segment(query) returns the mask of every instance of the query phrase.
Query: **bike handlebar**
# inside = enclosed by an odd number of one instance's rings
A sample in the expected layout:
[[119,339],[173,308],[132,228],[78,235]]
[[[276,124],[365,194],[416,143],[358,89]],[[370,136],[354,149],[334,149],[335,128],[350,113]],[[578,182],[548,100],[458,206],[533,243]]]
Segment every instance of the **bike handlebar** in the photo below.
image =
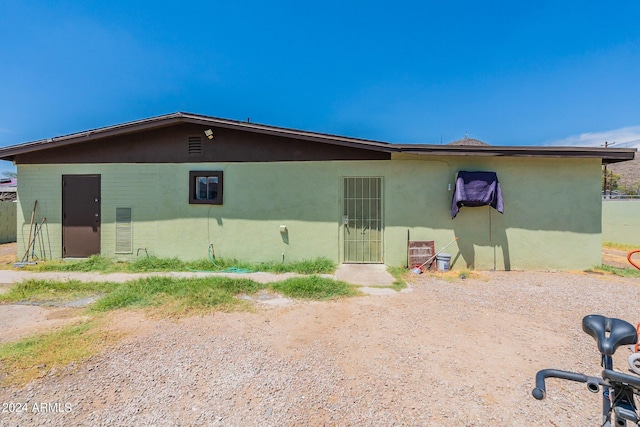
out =
[[610,385],[621,384],[629,387],[637,391],[640,391],[640,377],[633,375],[629,375],[624,373],[606,369],[602,371],[602,377],[610,383]]
[[596,393],[600,390],[600,386],[607,385],[603,379],[598,377],[593,377],[578,373],[567,371],[552,369],[546,369],[538,372],[536,376],[536,388],[532,389],[532,394],[535,399],[540,400],[545,399],[546,393],[545,378],[557,378],[569,380],[582,383],[587,383],[587,387],[589,391]]

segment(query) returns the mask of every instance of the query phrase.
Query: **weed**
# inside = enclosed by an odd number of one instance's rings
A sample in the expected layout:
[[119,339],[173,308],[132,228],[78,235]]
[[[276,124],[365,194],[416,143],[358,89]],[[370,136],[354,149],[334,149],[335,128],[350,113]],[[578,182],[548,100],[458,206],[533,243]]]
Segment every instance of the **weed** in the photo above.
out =
[[640,277],[640,270],[633,268],[622,268],[606,265],[601,265],[591,269],[587,270],[587,272],[596,272],[600,271],[624,277],[636,278]]
[[607,248],[612,249],[624,251],[628,252],[628,251],[640,249],[640,246],[635,245],[618,243],[610,242],[603,242],[602,245],[603,248]]
[[109,282],[84,282],[76,280],[63,281],[43,280],[30,279],[17,283],[10,288],[9,292],[0,296],[0,302],[5,302],[9,303],[23,301],[39,302],[56,301],[67,301],[101,293],[108,293],[120,284]]
[[130,263],[123,263],[127,272],[158,272],[181,271],[185,271],[185,263],[177,258],[168,258],[146,257],[144,258],[140,258]]
[[93,256],[85,260],[64,262],[60,261],[48,261],[39,263],[35,265],[22,267],[27,270],[40,271],[99,272],[103,273],[122,272],[134,273],[141,272],[224,271],[240,271],[247,272],[256,271],[280,273],[291,272],[302,274],[317,274],[332,273],[337,266],[331,260],[323,258],[286,263],[272,262],[266,262],[255,264],[243,262],[233,259],[204,259],[188,262],[184,262],[177,258],[166,258],[150,257],[140,258],[131,262],[115,262],[101,256]]
[[388,267],[388,271],[395,279],[393,284],[391,288],[398,292],[403,289],[407,287],[406,282],[403,275],[407,274],[407,270],[402,267]]
[[358,295],[360,294],[356,287],[344,282],[321,277],[316,275],[306,277],[296,277],[272,284],[272,289],[287,296],[295,298],[310,299],[325,300]]
[[326,274],[331,273],[335,271],[336,267],[334,262],[326,258],[320,258],[313,260],[305,260],[297,262],[288,263],[290,271],[301,274]]
[[180,311],[201,310],[207,308],[233,307],[237,300],[233,297],[244,292],[248,294],[254,293],[265,286],[248,279],[238,279],[223,277],[191,278],[175,278],[160,276],[154,276],[126,282],[122,284],[92,305],[91,309],[99,312],[128,307],[156,307],[166,304],[171,306],[180,307]]
[[58,261],[60,260],[42,262],[35,265],[25,267],[25,269],[39,271],[58,271],[81,272],[105,272],[121,271],[117,268],[117,264],[105,257],[98,255],[94,255],[89,258],[77,261]]

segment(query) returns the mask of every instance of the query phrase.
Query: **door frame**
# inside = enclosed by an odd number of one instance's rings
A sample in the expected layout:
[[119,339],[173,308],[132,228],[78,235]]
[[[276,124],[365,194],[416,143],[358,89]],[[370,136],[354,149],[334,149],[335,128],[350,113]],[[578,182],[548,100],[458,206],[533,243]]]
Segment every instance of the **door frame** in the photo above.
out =
[[[63,258],[82,258],[101,253],[101,174],[63,174],[61,179],[62,191],[61,208],[62,212],[61,221],[61,240],[62,246],[61,250]],[[75,242],[80,238],[85,239],[91,237],[91,241],[86,241],[86,249],[78,251],[74,246],[69,252],[67,247],[71,241]],[[70,219],[68,214],[70,209],[76,212],[81,208],[80,203],[84,203],[84,213],[80,215],[75,215]],[[69,184],[82,186],[84,181],[84,185],[91,185],[86,194],[82,194],[81,188],[75,187],[71,188]],[[74,230],[67,221],[79,221],[81,230]],[[92,230],[87,233],[88,228]],[[81,196],[79,201],[78,196]]]

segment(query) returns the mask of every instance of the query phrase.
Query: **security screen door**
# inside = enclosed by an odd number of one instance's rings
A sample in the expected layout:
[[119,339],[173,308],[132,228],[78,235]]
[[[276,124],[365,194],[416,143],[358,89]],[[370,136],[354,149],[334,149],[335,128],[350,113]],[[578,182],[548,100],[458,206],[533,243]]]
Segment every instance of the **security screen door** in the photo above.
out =
[[344,177],[343,209],[343,263],[383,263],[382,242],[382,177]]

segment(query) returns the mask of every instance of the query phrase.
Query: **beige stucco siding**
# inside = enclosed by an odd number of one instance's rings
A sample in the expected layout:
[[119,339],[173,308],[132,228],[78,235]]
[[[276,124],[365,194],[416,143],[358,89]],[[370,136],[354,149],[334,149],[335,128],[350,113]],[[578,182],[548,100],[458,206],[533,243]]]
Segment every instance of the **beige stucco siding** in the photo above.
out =
[[[345,161],[258,163],[35,165],[18,165],[19,183],[18,230],[19,254],[26,246],[33,201],[38,200],[37,219],[47,217],[46,237],[55,258],[61,257],[61,175],[66,174],[101,174],[102,214],[101,245],[103,255],[116,258],[135,258],[140,247],[151,255],[189,259],[206,258],[209,245],[213,245],[216,256],[254,261],[289,261],[325,256],[339,263],[342,259],[342,177],[347,176],[378,176],[384,179],[384,262],[389,265],[405,265],[407,238],[435,240],[437,249],[458,236],[459,241],[445,250],[452,255],[453,268],[502,269],[576,269],[587,268],[600,263],[601,221],[599,160],[475,157],[429,157],[404,155],[389,161]],[[496,172],[503,188],[505,215],[487,207],[463,208],[455,219],[451,220],[450,209],[455,175],[458,170],[492,170]],[[224,205],[189,205],[188,200],[188,177],[191,170],[224,170]],[[115,207],[131,207],[133,214],[133,250],[131,254],[115,254]],[[280,233],[281,224],[287,227],[287,233]]]

